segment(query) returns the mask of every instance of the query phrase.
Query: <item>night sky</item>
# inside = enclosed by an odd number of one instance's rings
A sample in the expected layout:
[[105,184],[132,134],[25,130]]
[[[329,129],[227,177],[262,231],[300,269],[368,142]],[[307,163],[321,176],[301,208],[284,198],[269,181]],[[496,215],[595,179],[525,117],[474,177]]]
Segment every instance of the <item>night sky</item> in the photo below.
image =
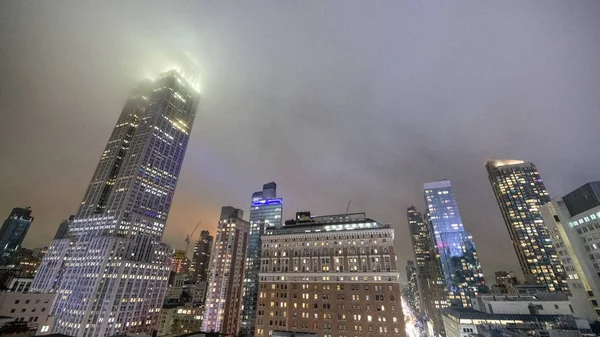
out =
[[0,218],[4,218],[14,206],[31,206],[35,220],[23,245],[30,248],[48,245],[61,220],[75,213],[126,98],[136,81],[160,73],[173,52],[186,52],[196,57],[202,76],[202,97],[163,241],[183,249],[185,236],[201,220],[201,229],[215,230],[221,205],[241,207],[247,219],[251,194],[268,181],[277,181],[286,219],[301,209],[318,214],[343,213],[351,199],[350,212],[362,212],[395,228],[400,269],[403,273],[405,260],[413,258],[405,215],[406,207],[414,202],[423,211],[423,182],[450,179],[454,186],[466,230],[472,231],[488,282],[496,269],[521,270],[483,167],[487,159],[522,159],[536,163],[552,197],[559,197],[590,180],[600,179],[600,1],[326,1],[216,1],[146,2],[0,1]]

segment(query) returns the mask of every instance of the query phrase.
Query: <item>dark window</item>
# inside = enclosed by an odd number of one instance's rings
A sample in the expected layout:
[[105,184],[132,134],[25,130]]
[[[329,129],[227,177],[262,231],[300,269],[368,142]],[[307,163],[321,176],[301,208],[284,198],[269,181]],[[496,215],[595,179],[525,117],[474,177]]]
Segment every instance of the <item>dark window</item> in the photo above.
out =
[[560,222],[560,220],[558,216],[557,215],[553,215],[554,219],[556,222]]
[[591,300],[592,305],[595,307],[599,306],[598,305],[598,302],[595,300]]
[[558,305],[554,305],[555,309],[559,309],[559,306]]

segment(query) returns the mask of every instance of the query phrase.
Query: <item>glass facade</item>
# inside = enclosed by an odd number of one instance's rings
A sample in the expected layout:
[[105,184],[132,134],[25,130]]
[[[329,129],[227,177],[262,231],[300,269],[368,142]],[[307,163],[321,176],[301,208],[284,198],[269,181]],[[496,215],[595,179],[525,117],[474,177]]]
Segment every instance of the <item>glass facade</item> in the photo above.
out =
[[527,281],[547,286],[550,291],[568,291],[566,275],[541,214],[539,207],[551,201],[549,195],[535,165],[517,160],[495,160],[486,162],[486,167],[491,185],[502,214],[521,267]]
[[471,299],[482,291],[487,291],[483,274],[477,253],[470,233],[464,231],[463,225],[458,206],[450,181],[445,180],[424,184],[425,196],[425,201],[427,208],[427,216],[433,235],[433,241],[447,290],[447,299],[451,306],[471,307]]
[[51,308],[56,321],[47,331],[75,336],[106,336],[129,333],[151,333],[155,327],[167,286],[170,264],[171,249],[161,241],[193,124],[199,100],[198,92],[180,71],[170,70],[139,85],[125,104],[97,166],[77,213],[68,226],[68,237],[54,240],[34,279],[31,291],[59,293]]
[[241,318],[241,328],[248,336],[254,336],[256,313],[256,307],[258,292],[258,277],[260,266],[261,246],[262,248],[261,238],[265,233],[268,228],[274,228],[281,227],[282,223],[282,210],[283,206],[282,199],[276,197],[276,184],[273,182],[263,185],[263,190],[253,193],[250,208],[250,230],[246,258],[246,265],[244,281],[244,291]]
[[31,215],[31,208],[14,208],[0,229],[0,265],[12,264],[14,255],[19,249],[31,224],[34,219]]

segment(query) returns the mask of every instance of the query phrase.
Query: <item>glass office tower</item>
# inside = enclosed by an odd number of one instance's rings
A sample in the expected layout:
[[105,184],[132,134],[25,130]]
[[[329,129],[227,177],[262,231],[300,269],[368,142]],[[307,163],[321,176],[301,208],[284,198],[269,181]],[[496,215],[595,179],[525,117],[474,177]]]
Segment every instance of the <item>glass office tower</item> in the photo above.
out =
[[447,298],[451,306],[471,307],[471,298],[478,295],[480,291],[487,291],[483,274],[479,260],[471,234],[464,230],[458,206],[451,183],[448,179],[436,182],[424,183],[425,199],[427,210],[427,217],[433,233],[433,241],[439,260],[447,289]]
[[526,281],[546,285],[549,291],[568,291],[566,275],[542,217],[539,207],[551,201],[537,168],[533,164],[518,160],[492,160],[485,164],[495,196],[502,214]]
[[273,228],[282,226],[282,198],[277,198],[276,189],[276,182],[271,182],[264,185],[262,191],[253,192],[250,210],[250,230],[246,258],[246,268],[244,280],[244,292],[241,319],[241,330],[250,336],[254,336],[256,313],[256,307],[258,292],[258,275],[260,267],[261,245],[262,247],[261,238],[264,235],[267,228]]
[[153,333],[167,287],[171,249],[161,241],[187,147],[199,99],[198,93],[190,76],[184,76],[183,71],[169,70],[153,80],[148,80],[137,87],[125,104],[97,166],[78,211],[69,225],[69,237],[54,240],[37,273],[31,291],[58,292],[52,308],[53,321],[42,330],[74,336],[110,336],[128,333]]
[[0,230],[0,264],[4,265],[11,264],[14,256],[21,246],[24,239],[34,219],[31,215],[32,210],[28,207],[26,208],[14,208],[4,222]]

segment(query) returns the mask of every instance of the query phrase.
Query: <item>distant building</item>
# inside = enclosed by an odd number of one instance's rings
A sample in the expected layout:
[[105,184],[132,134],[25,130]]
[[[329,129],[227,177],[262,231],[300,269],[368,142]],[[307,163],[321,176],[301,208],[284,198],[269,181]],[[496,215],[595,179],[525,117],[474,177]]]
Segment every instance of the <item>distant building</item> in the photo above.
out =
[[445,290],[445,282],[441,268],[434,246],[434,238],[430,225],[424,218],[421,213],[417,211],[415,206],[411,205],[407,210],[407,219],[413,247],[413,251],[416,262],[416,268],[420,313],[429,318],[430,328],[442,334],[444,333],[442,319],[440,309],[448,306]]
[[179,274],[187,274],[189,271],[190,262],[186,255],[186,252],[183,250],[174,250],[173,254],[172,255],[172,260],[171,270],[176,273]]
[[195,244],[193,256],[192,263],[190,267],[190,272],[192,279],[192,283],[200,283],[198,282],[206,283],[207,279],[208,271],[208,266],[209,266],[213,243],[214,238],[211,236],[208,230],[201,231],[199,240]]
[[477,252],[471,234],[464,230],[457,201],[450,180],[443,180],[424,184],[425,200],[427,211],[426,217],[431,227],[436,251],[439,256],[439,261],[447,290],[447,300],[453,306],[471,307],[471,299],[476,296],[482,291],[488,291]]
[[60,223],[59,228],[58,228],[53,240],[58,240],[67,238],[69,233],[69,227],[70,223],[74,220],[75,215],[71,215],[68,220],[64,220]]
[[254,336],[257,306],[258,286],[258,278],[260,267],[261,257],[262,237],[268,228],[280,227],[282,223],[283,202],[281,198],[277,198],[276,187],[276,182],[272,182],[264,184],[262,190],[253,193],[250,208],[250,231],[246,256],[246,266],[244,280],[244,289],[241,319],[241,328],[244,333],[249,336]]
[[516,160],[492,160],[485,163],[491,185],[507,228],[527,284],[533,282],[548,286],[549,291],[568,291],[566,275],[538,208],[551,200],[535,164]]
[[242,283],[244,275],[244,265],[248,239],[249,223],[242,219],[243,211],[230,206],[226,206],[222,208],[209,268],[208,287],[205,304],[206,308],[202,325],[202,331],[217,332],[227,335],[237,334],[239,330],[239,320],[242,298]]
[[204,308],[195,306],[176,306],[178,307],[166,308],[162,308],[158,321],[157,334],[159,336],[176,336],[189,333],[201,331],[201,327]]
[[260,337],[270,336],[276,331],[292,331],[296,333],[312,333],[319,337],[363,335],[392,336],[403,336],[404,332],[396,258],[393,245],[394,231],[391,227],[369,218],[363,213],[311,216],[309,212],[299,212],[294,220],[286,221],[283,227],[269,229],[262,239],[261,264],[259,276],[259,292],[255,336]]
[[413,311],[414,312],[418,312],[420,307],[420,301],[418,288],[417,281],[417,272],[416,267],[414,261],[407,261],[407,265],[405,267],[406,274],[407,280],[407,284],[405,288],[405,292],[407,299],[408,303]]
[[32,211],[29,207],[25,208],[17,208],[19,207],[13,209],[0,228],[0,264],[6,265],[12,263],[15,254],[21,247],[23,241],[34,219],[31,215]]
[[540,210],[545,223],[550,231],[555,248],[567,274],[567,281],[573,297],[573,302],[576,312],[591,321],[600,320],[600,207],[598,203],[600,199],[599,182],[592,182],[584,185],[562,198],[553,199],[550,203],[542,206]]
[[495,275],[496,284],[501,285],[514,285],[512,286],[519,284],[518,278],[517,277],[515,273],[511,271],[510,272],[504,271],[497,271],[496,270]]

